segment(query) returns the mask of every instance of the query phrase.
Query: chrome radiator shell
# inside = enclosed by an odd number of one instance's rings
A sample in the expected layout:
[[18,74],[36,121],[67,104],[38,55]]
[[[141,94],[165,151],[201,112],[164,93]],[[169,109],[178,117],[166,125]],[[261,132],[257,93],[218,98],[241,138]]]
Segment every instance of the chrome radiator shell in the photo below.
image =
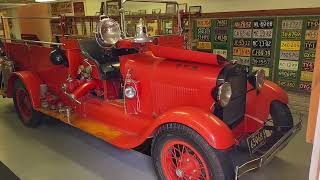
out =
[[9,60],[7,57],[3,56],[1,56],[0,59],[0,89],[2,92],[6,92],[8,87],[8,83],[11,73],[14,72],[14,62]]

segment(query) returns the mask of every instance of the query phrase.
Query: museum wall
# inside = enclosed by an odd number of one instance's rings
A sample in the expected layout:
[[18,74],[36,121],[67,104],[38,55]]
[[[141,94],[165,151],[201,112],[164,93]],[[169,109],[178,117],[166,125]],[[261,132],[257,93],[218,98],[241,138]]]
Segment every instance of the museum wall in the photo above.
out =
[[[39,40],[46,41],[51,41],[51,35],[50,22],[48,19],[34,20],[20,19],[20,28],[21,34],[34,34],[38,36]],[[35,4],[31,5],[20,7],[16,9],[17,15],[17,16],[22,17],[49,17],[49,11],[48,4]]]
[[[190,6],[202,6],[202,12],[206,13],[209,12],[223,12],[240,11],[259,10],[280,9],[303,8],[320,7],[320,0],[303,0],[305,1],[297,0],[269,0],[265,1],[249,0],[199,0],[196,1],[192,0],[178,0],[178,3],[186,3]],[[152,3],[138,3],[128,2],[125,9],[129,11],[135,12],[139,10],[147,10],[148,15],[154,9],[161,8],[161,12],[165,12],[165,5],[161,5]],[[93,15],[100,10],[100,4],[104,0],[99,0],[95,1],[91,0],[86,0],[86,15]]]

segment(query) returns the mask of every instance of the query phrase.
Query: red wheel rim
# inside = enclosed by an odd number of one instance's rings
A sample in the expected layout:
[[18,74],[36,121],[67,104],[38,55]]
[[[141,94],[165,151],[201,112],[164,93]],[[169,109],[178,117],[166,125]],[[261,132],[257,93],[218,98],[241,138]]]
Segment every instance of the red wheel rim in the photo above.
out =
[[29,121],[31,119],[32,115],[32,107],[29,96],[28,96],[27,92],[23,89],[20,88],[16,90],[16,101],[17,107],[19,111],[19,113],[24,121]]
[[203,158],[197,150],[188,143],[178,139],[174,139],[166,143],[163,148],[161,154],[161,162],[162,168],[166,177],[170,180],[185,180],[183,179],[190,180],[188,179],[195,180],[208,180],[210,179],[209,175],[209,171],[207,166]]

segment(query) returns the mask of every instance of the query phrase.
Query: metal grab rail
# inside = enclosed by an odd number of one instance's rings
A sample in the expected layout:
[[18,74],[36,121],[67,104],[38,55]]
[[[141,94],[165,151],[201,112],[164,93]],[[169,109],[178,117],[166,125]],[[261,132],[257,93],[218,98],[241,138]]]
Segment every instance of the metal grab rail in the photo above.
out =
[[39,43],[52,45],[61,46],[66,44],[60,43],[51,42],[41,41],[30,40],[12,39],[4,38],[0,38],[2,40],[6,40],[4,41],[8,40],[15,41],[27,43]]
[[12,17],[8,16],[0,16],[4,19],[40,19],[38,20],[45,19],[61,19],[61,17],[16,17],[10,16]]

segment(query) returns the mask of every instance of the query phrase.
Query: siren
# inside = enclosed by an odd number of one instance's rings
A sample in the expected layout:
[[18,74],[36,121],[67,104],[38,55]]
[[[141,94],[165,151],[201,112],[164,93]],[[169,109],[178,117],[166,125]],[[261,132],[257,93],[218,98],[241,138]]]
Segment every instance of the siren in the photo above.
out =
[[136,34],[134,39],[132,40],[136,43],[143,43],[152,42],[152,40],[149,36],[148,38],[147,31],[147,29],[144,22],[142,18],[140,18],[139,22],[136,27]]

